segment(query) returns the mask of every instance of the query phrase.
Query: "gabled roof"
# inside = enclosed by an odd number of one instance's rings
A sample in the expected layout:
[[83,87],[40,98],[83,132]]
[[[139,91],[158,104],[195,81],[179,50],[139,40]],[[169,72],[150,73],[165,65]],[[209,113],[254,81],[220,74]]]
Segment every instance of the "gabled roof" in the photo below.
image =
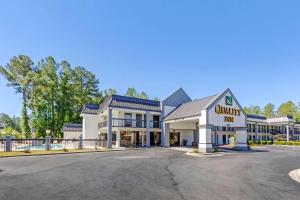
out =
[[82,124],[76,124],[67,123],[66,125],[65,123],[62,129],[62,132],[82,132]]
[[99,109],[99,105],[97,104],[85,104],[83,109],[82,112],[82,113],[87,114],[97,114],[97,113]]
[[107,108],[108,107],[122,108],[129,109],[143,110],[150,111],[156,111],[161,112],[160,103],[160,101],[150,100],[132,97],[116,95],[109,96],[100,106],[99,112]]
[[184,103],[179,106],[172,112],[164,118],[165,121],[172,120],[187,118],[188,117],[199,116],[201,115],[201,111],[207,107],[218,95],[214,95],[212,96],[211,96],[196,100],[185,103]]
[[177,107],[182,104],[188,102],[192,101],[192,100],[182,88],[180,88],[177,90],[164,100],[162,101],[162,105]]

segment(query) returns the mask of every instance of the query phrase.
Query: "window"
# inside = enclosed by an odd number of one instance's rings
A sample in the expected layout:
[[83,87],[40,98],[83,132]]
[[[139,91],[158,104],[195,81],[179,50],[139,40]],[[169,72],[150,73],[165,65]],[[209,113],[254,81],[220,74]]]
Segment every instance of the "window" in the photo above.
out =
[[125,125],[124,123],[125,127],[132,127],[132,114],[130,113],[125,113],[124,115],[125,121],[124,119],[125,123]]

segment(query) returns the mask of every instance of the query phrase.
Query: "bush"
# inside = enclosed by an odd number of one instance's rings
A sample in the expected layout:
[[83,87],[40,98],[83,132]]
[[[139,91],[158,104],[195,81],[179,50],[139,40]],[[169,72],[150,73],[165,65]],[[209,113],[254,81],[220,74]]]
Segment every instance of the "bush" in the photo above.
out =
[[30,149],[26,149],[25,151],[24,149],[24,153],[31,153],[31,150]]
[[260,144],[260,141],[255,141],[255,144]]
[[269,145],[272,145],[274,143],[271,141],[267,141],[268,146]]
[[261,141],[262,146],[263,145],[266,145],[267,143],[267,141]]
[[193,149],[193,153],[199,153],[199,150],[197,149]]
[[286,145],[286,141],[274,141],[274,144],[277,145]]
[[213,147],[212,152],[219,152],[221,150],[217,147]]
[[286,142],[286,145],[293,145],[294,142],[293,141],[290,141]]
[[251,140],[249,140],[248,143],[248,145],[253,145],[255,143]]
[[298,146],[300,146],[300,142],[299,141],[295,141],[293,145]]

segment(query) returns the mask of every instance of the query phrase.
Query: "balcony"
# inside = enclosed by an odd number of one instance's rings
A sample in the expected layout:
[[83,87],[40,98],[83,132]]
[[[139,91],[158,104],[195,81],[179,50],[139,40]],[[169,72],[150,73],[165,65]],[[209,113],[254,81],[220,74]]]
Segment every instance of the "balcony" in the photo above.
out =
[[[112,118],[112,127],[120,127],[137,128],[146,128],[146,121],[144,120],[129,119],[117,118]],[[150,128],[161,128],[161,125],[159,121],[156,121],[150,120]],[[102,128],[107,127],[107,121],[103,121],[97,124],[99,129]]]

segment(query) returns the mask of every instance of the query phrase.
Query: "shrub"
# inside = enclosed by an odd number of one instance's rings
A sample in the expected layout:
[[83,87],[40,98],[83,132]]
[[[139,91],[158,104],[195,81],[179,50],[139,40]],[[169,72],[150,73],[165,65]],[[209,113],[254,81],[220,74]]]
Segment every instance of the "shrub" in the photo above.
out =
[[268,146],[269,145],[272,145],[274,143],[271,141],[267,141]]
[[212,150],[212,152],[219,152],[221,150],[217,147],[214,147]]
[[300,146],[300,142],[299,141],[295,141],[293,145],[298,146]]
[[24,149],[24,153],[31,153],[31,150],[30,149],[26,149],[25,151]]
[[266,145],[267,143],[267,141],[261,141],[262,146],[263,145]]
[[293,145],[294,142],[293,141],[290,141],[286,142],[286,145]]
[[65,148],[62,150],[65,152],[69,152],[69,150]]
[[193,149],[193,153],[199,153],[199,150],[197,149]]
[[255,144],[260,144],[260,141],[255,141]]
[[274,144],[277,145],[286,145],[286,141],[274,141]]
[[248,143],[248,145],[253,145],[255,143],[251,140],[249,140]]

